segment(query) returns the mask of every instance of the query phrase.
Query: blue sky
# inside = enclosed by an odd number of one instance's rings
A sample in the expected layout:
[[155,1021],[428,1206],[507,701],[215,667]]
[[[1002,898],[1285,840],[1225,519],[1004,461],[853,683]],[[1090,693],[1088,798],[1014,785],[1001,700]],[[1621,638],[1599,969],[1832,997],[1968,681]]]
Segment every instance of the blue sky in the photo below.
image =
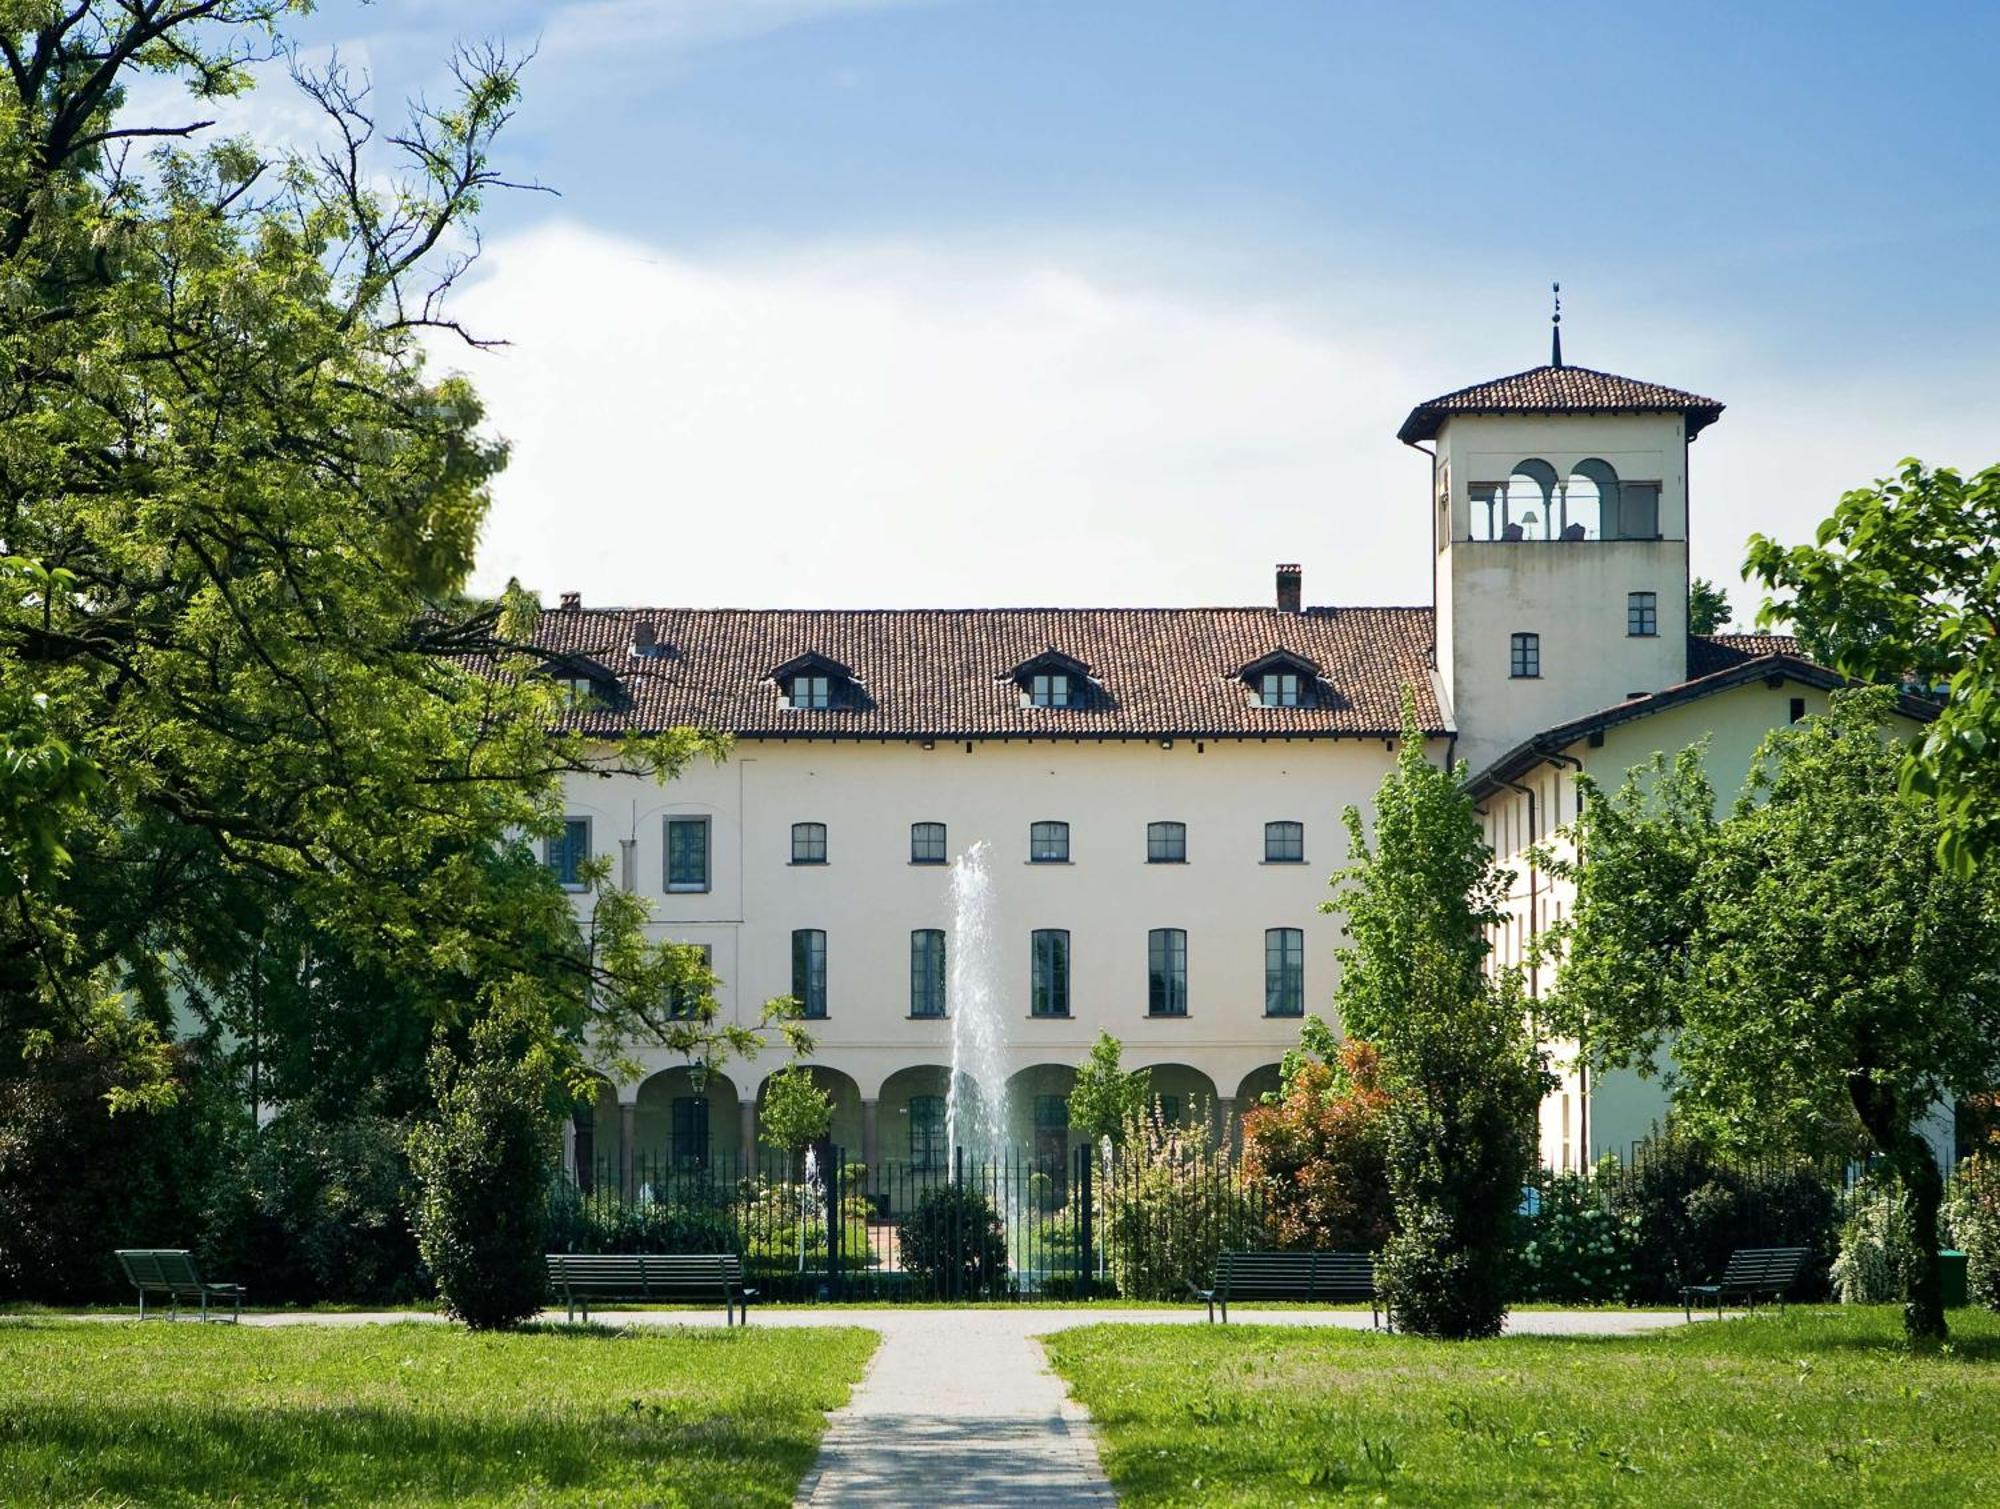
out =
[[[436,86],[455,35],[540,47],[504,157],[561,194],[502,196],[485,217],[487,252],[463,309],[514,345],[490,358],[439,352],[477,378],[517,456],[499,491],[481,578],[583,590],[587,600],[819,605],[1262,601],[1273,558],[1303,559],[1312,601],[1424,601],[1428,591],[1422,463],[1392,438],[1403,412],[1424,396],[1544,360],[1548,281],[1562,278],[1570,360],[1709,392],[1731,408],[1693,453],[1696,570],[1734,577],[1748,529],[1803,535],[1836,495],[1912,453],[1968,467],[2000,460],[2000,111],[1991,89],[2000,7],[1212,3],[1005,0],[403,0],[363,7],[332,0],[297,31],[308,50],[337,42],[387,97]],[[258,129],[302,130],[278,83],[242,113]]]

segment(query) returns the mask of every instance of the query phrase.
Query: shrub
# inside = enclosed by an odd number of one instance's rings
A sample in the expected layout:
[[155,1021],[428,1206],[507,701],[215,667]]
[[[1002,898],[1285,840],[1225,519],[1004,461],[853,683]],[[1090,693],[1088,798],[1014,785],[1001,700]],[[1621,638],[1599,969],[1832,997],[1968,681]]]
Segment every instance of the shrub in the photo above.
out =
[[92,1045],[67,1044],[45,1052],[0,1080],[0,1300],[25,1299],[49,1303],[122,1301],[132,1294],[112,1254],[120,1246],[191,1247],[203,1222],[201,1185],[208,1149],[227,1137],[227,1128],[206,1113],[188,1061],[177,1054],[178,1103],[163,1109],[110,1112],[105,1097],[121,1084],[122,1070],[115,1056]]
[[1975,1153],[1961,1162],[1948,1197],[1947,1215],[1956,1245],[1967,1254],[1967,1272],[1970,1300],[2000,1312],[2000,1149]]
[[1892,1174],[1871,1175],[1856,1185],[1850,1196],[1847,1215],[1839,1230],[1839,1251],[1830,1273],[1842,1303],[1878,1304],[1896,1302],[1904,1297],[1912,1269],[1913,1236],[1899,1185]]
[[1306,1061],[1296,1066],[1275,1103],[1253,1109],[1244,1119],[1244,1171],[1263,1197],[1266,1218],[1278,1247],[1378,1251],[1390,1233],[1392,1211],[1385,1160],[1387,1095],[1379,1083],[1379,1057],[1369,1045],[1351,1040],[1337,1048],[1335,1062]]
[[1398,1327],[1422,1336],[1472,1340],[1500,1334],[1515,1281],[1512,1249],[1521,1190],[1535,1167],[1536,1113],[1546,1079],[1510,991],[1497,987],[1482,995],[1476,987],[1450,1007],[1435,996],[1412,1010],[1428,1018],[1425,1028],[1411,1030],[1399,1054],[1386,1115],[1387,1158],[1398,1224],[1378,1258],[1376,1273],[1383,1301]]
[[333,1108],[312,1100],[286,1109],[260,1129],[247,1129],[208,1173],[203,1185],[209,1216],[201,1245],[204,1257],[219,1269],[252,1274],[260,1300],[306,1303],[334,1300],[368,1303],[401,1303],[427,1293],[429,1286],[408,1216],[413,1193],[407,1148],[410,1124],[403,1118],[379,1114],[370,1096],[360,1104]]
[[1630,1292],[1633,1267],[1632,1237],[1627,1227],[1605,1204],[1603,1187],[1591,1177],[1577,1172],[1545,1172],[1536,1179],[1536,1208],[1521,1219],[1522,1238],[1518,1253],[1518,1295],[1529,1301],[1600,1304],[1622,1302]]
[[409,1156],[421,1191],[414,1210],[418,1245],[448,1311],[474,1329],[509,1328],[537,1314],[547,1297],[545,1252],[549,1221],[549,1172],[557,1157],[560,1136],[551,1107],[556,1075],[544,1023],[532,1006],[501,1002],[472,1028],[469,1054],[463,1062],[441,1042],[432,1052],[435,1111],[411,1133]]
[[1801,1284],[1801,1293],[1824,1292],[1826,1265],[1835,1247],[1839,1208],[1831,1180],[1807,1166],[1779,1167],[1752,1171],[1730,1167],[1693,1139],[1669,1131],[1644,1144],[1631,1163],[1618,1171],[1600,1170],[1605,1206],[1630,1236],[1632,1269],[1629,1298],[1638,1303],[1675,1303],[1681,1284],[1707,1281],[1720,1275],[1734,1249],[1760,1246],[1802,1246],[1813,1250],[1817,1261]]
[[1186,1124],[1167,1124],[1156,1100],[1146,1112],[1129,1115],[1118,1161],[1103,1191],[1102,1237],[1119,1293],[1128,1298],[1163,1300],[1184,1297],[1188,1280],[1211,1273],[1220,1250],[1266,1246],[1271,1239],[1235,1166],[1227,1127],[1218,1138],[1207,1107],[1195,1105]]
[[1004,1290],[1009,1269],[1005,1227],[993,1204],[979,1191],[956,1181],[929,1188],[897,1229],[902,1268],[934,1298],[973,1298],[997,1295]]

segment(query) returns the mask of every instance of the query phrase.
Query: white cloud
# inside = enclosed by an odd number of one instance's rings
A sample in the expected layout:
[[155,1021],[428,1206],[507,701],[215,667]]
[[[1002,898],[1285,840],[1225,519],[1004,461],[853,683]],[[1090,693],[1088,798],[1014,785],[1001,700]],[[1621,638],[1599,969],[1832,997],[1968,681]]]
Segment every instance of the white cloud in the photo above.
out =
[[709,45],[761,35],[803,23],[847,15],[933,3],[937,0],[577,0],[559,7],[548,21],[543,46],[551,54],[644,47],[679,48]]
[[[482,550],[481,586],[516,576],[547,594],[580,588],[587,602],[775,606],[1265,602],[1273,560],[1303,561],[1309,602],[1423,603],[1430,594],[1426,464],[1393,438],[1410,405],[1440,390],[1527,365],[1475,290],[1369,288],[1358,306],[1332,270],[1324,288],[1283,295],[1201,291],[1163,275],[1133,243],[954,246],[875,243],[689,257],[561,224],[494,243],[459,308],[474,328],[514,341],[491,355],[441,354],[471,371],[514,449]],[[1598,333],[1589,356],[1607,366],[1716,393],[1731,409],[1693,448],[1694,569],[1731,585],[1740,610],[1754,605],[1736,574],[1751,529],[1802,539],[1842,490],[1879,474],[1906,452],[1965,466],[1990,460],[1991,423],[1958,395],[1991,388],[1965,378],[1773,372],[1760,355],[1665,320]]]
[[581,587],[588,601],[774,605],[1263,601],[1275,558],[1312,562],[1316,599],[1426,600],[1423,463],[1392,440],[1414,381],[1384,348],[1319,332],[1281,308],[1213,303],[1130,286],[1032,256],[883,245],[694,261],[565,226],[495,244],[461,311],[477,329],[507,334],[512,347],[486,357],[445,356],[471,370],[514,449],[482,555],[485,586],[515,575],[547,592]]

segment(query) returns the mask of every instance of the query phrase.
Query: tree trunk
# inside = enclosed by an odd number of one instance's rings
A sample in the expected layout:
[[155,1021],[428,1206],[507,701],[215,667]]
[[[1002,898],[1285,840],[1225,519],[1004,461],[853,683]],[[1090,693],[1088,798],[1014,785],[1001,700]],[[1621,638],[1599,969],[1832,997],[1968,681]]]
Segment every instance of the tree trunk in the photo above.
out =
[[1849,1078],[1850,1098],[1872,1141],[1896,1173],[1915,1251],[1910,1253],[1904,1312],[1905,1333],[1912,1340],[1943,1341],[1948,1335],[1942,1300],[1942,1278],[1939,1254],[1939,1212],[1942,1196],[1942,1177],[1929,1144],[1903,1117],[1892,1093],[1878,1086],[1866,1073],[1857,1073]]
[[1920,1134],[1906,1131],[1890,1160],[1902,1184],[1904,1204],[1915,1246],[1904,1312],[1905,1334],[1914,1339],[1942,1341],[1949,1334],[1943,1308],[1941,1265],[1939,1255],[1939,1211],[1942,1194],[1942,1177],[1930,1146]]

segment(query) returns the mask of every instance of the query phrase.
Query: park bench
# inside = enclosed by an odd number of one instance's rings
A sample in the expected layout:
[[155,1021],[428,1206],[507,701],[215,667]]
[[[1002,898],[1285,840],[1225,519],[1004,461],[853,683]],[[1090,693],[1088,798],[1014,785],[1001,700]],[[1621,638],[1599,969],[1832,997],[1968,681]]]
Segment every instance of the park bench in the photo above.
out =
[[1801,1247],[1737,1249],[1731,1254],[1722,1277],[1716,1283],[1684,1285],[1681,1290],[1687,1320],[1692,1321],[1692,1300],[1696,1297],[1714,1298],[1719,1318],[1723,1306],[1730,1296],[1740,1297],[1746,1308],[1753,1308],[1760,1296],[1775,1297],[1782,1307],[1785,1296],[1798,1280],[1811,1254],[1811,1249]]
[[1230,1299],[1294,1299],[1310,1301],[1369,1300],[1376,1327],[1381,1325],[1372,1254],[1357,1252],[1329,1251],[1226,1251],[1219,1253],[1210,1289],[1188,1283],[1196,1298],[1208,1302],[1210,1322],[1214,1322],[1219,1304],[1223,1323],[1227,1323]]
[[170,1318],[177,1318],[180,1301],[199,1302],[202,1321],[208,1320],[210,1299],[231,1301],[233,1321],[239,1321],[244,1290],[237,1284],[206,1282],[201,1278],[191,1253],[186,1250],[131,1249],[115,1251],[128,1280],[133,1283],[139,1294],[139,1320],[145,1320],[148,1294],[167,1296],[171,1305]]
[[694,1297],[718,1297],[723,1302],[726,1324],[734,1324],[737,1311],[747,1325],[747,1303],[758,1291],[744,1287],[741,1259],[737,1254],[552,1254],[547,1255],[550,1285],[564,1299],[571,1321],[580,1309],[587,1323],[591,1299],[611,1298],[646,1301]]

